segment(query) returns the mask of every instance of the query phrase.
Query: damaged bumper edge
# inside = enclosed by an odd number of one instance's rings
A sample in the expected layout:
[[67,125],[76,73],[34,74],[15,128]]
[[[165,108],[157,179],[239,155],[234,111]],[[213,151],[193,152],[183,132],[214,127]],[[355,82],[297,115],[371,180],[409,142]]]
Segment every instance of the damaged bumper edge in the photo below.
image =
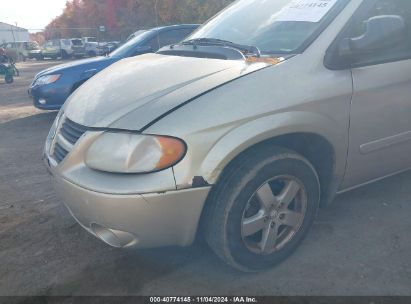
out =
[[104,242],[115,247],[133,247],[144,248],[176,245],[181,246],[188,246],[194,241],[203,207],[211,187],[205,187],[159,193],[127,195],[117,195],[94,192],[77,186],[62,178],[54,178],[54,187],[75,219],[88,231]]

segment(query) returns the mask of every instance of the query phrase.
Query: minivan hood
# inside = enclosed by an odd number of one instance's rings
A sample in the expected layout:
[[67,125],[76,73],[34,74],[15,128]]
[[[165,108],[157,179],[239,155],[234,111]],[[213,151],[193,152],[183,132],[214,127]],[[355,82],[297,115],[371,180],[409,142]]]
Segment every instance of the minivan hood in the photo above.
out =
[[90,127],[123,129],[130,130],[141,130],[152,121],[188,101],[214,88],[244,75],[268,66],[269,64],[263,62],[251,63],[239,60],[225,60],[185,57],[154,54],[148,54],[119,61],[95,76],[78,89],[69,99],[64,106],[63,110],[68,118],[82,125]]

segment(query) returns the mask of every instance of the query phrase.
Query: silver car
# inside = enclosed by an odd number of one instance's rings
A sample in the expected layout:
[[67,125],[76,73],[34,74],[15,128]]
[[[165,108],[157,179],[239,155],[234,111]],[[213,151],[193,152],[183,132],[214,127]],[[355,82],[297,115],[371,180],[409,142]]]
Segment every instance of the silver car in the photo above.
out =
[[332,201],[335,195],[411,168],[411,0],[279,0],[275,1],[239,0],[217,15],[181,43],[163,48],[158,53],[122,60],[94,77],[73,94],[58,115],[48,137],[45,149],[45,158],[58,193],[75,219],[88,231],[111,246],[126,247],[189,246],[197,236],[204,237],[214,252],[230,265],[243,271],[258,271],[275,265],[291,254],[303,240],[315,218],[318,208]]

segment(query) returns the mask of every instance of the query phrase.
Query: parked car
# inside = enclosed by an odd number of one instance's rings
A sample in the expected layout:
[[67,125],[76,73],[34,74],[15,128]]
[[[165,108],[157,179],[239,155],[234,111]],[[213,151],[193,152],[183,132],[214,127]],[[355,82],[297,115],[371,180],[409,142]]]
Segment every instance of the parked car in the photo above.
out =
[[49,58],[56,60],[58,58],[66,59],[73,56],[77,58],[84,57],[86,53],[85,52],[85,46],[81,39],[74,38],[72,39],[55,39],[47,41],[44,45],[41,51],[40,59]]
[[29,88],[29,93],[33,99],[34,106],[40,109],[51,110],[59,109],[64,103],[70,94],[73,92],[91,77],[115,62],[125,58],[156,51],[161,47],[168,44],[179,42],[192,32],[199,25],[174,25],[149,30],[145,31],[119,48],[108,56],[86,59],[61,65],[48,69],[37,74]]
[[81,58],[85,56],[86,56],[86,47],[82,40],[83,39],[75,38],[74,39],[70,39],[71,44],[71,48],[73,52],[73,56],[76,58]]
[[110,41],[112,42],[107,42],[103,47],[103,54],[109,54],[115,50],[119,47],[120,47],[121,43],[122,42],[116,41]]
[[104,53],[103,48],[105,44],[106,43],[99,43],[95,37],[83,37],[82,40],[85,45],[86,56],[93,57],[97,56],[105,54]]
[[35,58],[35,54],[40,48],[37,42],[33,41],[22,41],[18,42],[8,42],[1,45],[5,50],[7,55],[11,58],[16,61],[24,61],[28,58]]
[[325,206],[338,194],[411,168],[411,22],[411,2],[402,0],[365,0],[299,1],[275,1],[239,0],[216,16],[180,44],[164,48],[158,52],[124,60],[99,73],[75,92],[58,114],[45,145],[45,159],[54,181],[55,188],[76,220],[88,231],[113,247],[150,247],[174,245],[188,246],[200,231],[216,254],[231,266],[244,271],[264,270],[281,262],[295,250],[307,234],[320,206]]

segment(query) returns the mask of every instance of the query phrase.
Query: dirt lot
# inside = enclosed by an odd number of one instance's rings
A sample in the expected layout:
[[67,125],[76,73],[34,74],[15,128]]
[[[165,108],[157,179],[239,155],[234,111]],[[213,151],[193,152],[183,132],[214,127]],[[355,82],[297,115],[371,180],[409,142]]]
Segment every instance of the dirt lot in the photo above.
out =
[[245,295],[411,295],[411,173],[403,174],[341,196],[334,204],[321,212],[318,220],[306,241],[292,257],[275,269],[259,274],[240,274],[223,265],[204,245],[197,244],[189,248],[171,248],[139,251],[113,249],[86,233],[70,216],[54,193],[41,158],[42,146],[56,112],[44,112],[33,109],[26,90],[34,74],[56,62],[32,62],[20,64],[22,75],[13,85],[6,85],[0,79],[0,295],[211,295],[216,294]]

